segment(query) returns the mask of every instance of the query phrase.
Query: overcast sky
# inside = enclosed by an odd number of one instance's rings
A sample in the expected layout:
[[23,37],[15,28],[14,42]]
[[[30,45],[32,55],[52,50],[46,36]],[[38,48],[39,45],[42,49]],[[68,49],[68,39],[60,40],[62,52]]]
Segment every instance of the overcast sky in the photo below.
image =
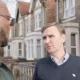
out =
[[30,2],[30,0],[18,0],[21,1]]

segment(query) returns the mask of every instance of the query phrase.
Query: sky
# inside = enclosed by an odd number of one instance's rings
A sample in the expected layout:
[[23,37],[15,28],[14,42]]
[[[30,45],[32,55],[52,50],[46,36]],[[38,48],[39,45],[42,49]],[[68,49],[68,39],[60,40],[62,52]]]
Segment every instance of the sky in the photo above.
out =
[[29,2],[30,2],[30,0],[26,0]]
[[15,18],[16,11],[17,7],[17,3],[16,0],[3,0],[7,7],[11,16],[11,17]]
[[30,0],[20,0],[18,1],[30,2]]

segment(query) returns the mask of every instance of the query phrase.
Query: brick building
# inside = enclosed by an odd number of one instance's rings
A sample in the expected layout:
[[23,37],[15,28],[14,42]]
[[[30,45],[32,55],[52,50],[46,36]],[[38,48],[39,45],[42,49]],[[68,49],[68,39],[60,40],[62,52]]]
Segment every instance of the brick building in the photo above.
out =
[[56,10],[57,14],[56,19],[58,23],[60,23],[65,26],[66,36],[66,45],[65,46],[67,50],[71,53],[73,53],[73,55],[75,55],[79,56],[80,54],[80,37],[79,39],[80,35],[80,28],[79,30],[80,26],[80,11],[79,13],[80,7],[80,1],[78,0],[56,0],[56,5],[57,7],[56,8],[57,12]]

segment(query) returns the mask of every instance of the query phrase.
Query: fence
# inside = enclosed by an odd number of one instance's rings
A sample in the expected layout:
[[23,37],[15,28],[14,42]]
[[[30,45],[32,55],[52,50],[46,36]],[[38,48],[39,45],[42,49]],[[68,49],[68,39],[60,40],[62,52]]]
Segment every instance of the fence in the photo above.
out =
[[26,63],[19,63],[19,80],[32,80],[32,78],[34,70],[35,65],[30,64]]

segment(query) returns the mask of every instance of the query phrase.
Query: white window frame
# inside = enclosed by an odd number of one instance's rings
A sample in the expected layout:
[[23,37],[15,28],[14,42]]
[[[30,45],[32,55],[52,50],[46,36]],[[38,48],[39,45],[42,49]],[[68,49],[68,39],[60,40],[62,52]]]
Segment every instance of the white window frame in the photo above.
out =
[[26,28],[26,33],[28,33],[28,18],[26,18],[25,21],[25,28],[26,26],[25,30]]
[[71,4],[71,0],[64,0],[64,19],[75,16],[75,0],[72,0],[72,6]]
[[36,0],[36,7],[42,6],[41,5],[41,4],[39,0]]
[[[39,35],[37,34],[35,36],[30,36],[26,39],[26,53],[27,55],[26,55],[26,58],[27,60],[34,60],[34,59],[38,59],[44,57],[44,53],[43,53],[43,43],[42,43],[42,36]],[[40,49],[38,48],[40,50],[40,54],[39,53],[37,53],[37,46],[40,46]],[[40,44],[39,45],[37,45],[37,40],[39,40],[40,39]],[[39,58],[37,57],[37,54],[38,56],[40,55],[40,57]],[[40,33],[41,34],[41,33]],[[32,41],[31,40],[32,40]],[[39,43],[39,42],[38,43]],[[39,52],[39,51],[38,51]],[[39,55],[38,54],[39,54]]]
[[27,50],[28,56],[31,60],[33,57],[33,48],[34,50],[33,45],[33,39],[29,39],[28,41],[27,39]]
[[31,58],[33,58],[33,39],[30,40],[31,42],[30,46],[31,50]]
[[13,38],[12,37],[12,28],[11,26],[9,33],[9,39]]
[[19,23],[19,35],[20,37],[23,33],[23,22],[21,20]]
[[[40,59],[41,58],[41,52],[39,52],[39,51],[43,51],[41,50],[41,39],[36,39],[36,53],[37,53],[37,59]],[[37,42],[38,40],[40,40],[40,43]],[[38,51],[38,48],[40,47],[40,50]],[[39,52],[39,53],[38,52]]]
[[40,25],[41,23],[41,16],[40,18],[41,14],[41,9],[40,9],[36,11],[35,12],[35,30],[41,29],[42,26]]
[[30,40],[27,40],[27,49],[28,57],[30,57]]
[[27,33],[30,33],[31,31],[31,15],[32,14],[28,15],[28,22]]

